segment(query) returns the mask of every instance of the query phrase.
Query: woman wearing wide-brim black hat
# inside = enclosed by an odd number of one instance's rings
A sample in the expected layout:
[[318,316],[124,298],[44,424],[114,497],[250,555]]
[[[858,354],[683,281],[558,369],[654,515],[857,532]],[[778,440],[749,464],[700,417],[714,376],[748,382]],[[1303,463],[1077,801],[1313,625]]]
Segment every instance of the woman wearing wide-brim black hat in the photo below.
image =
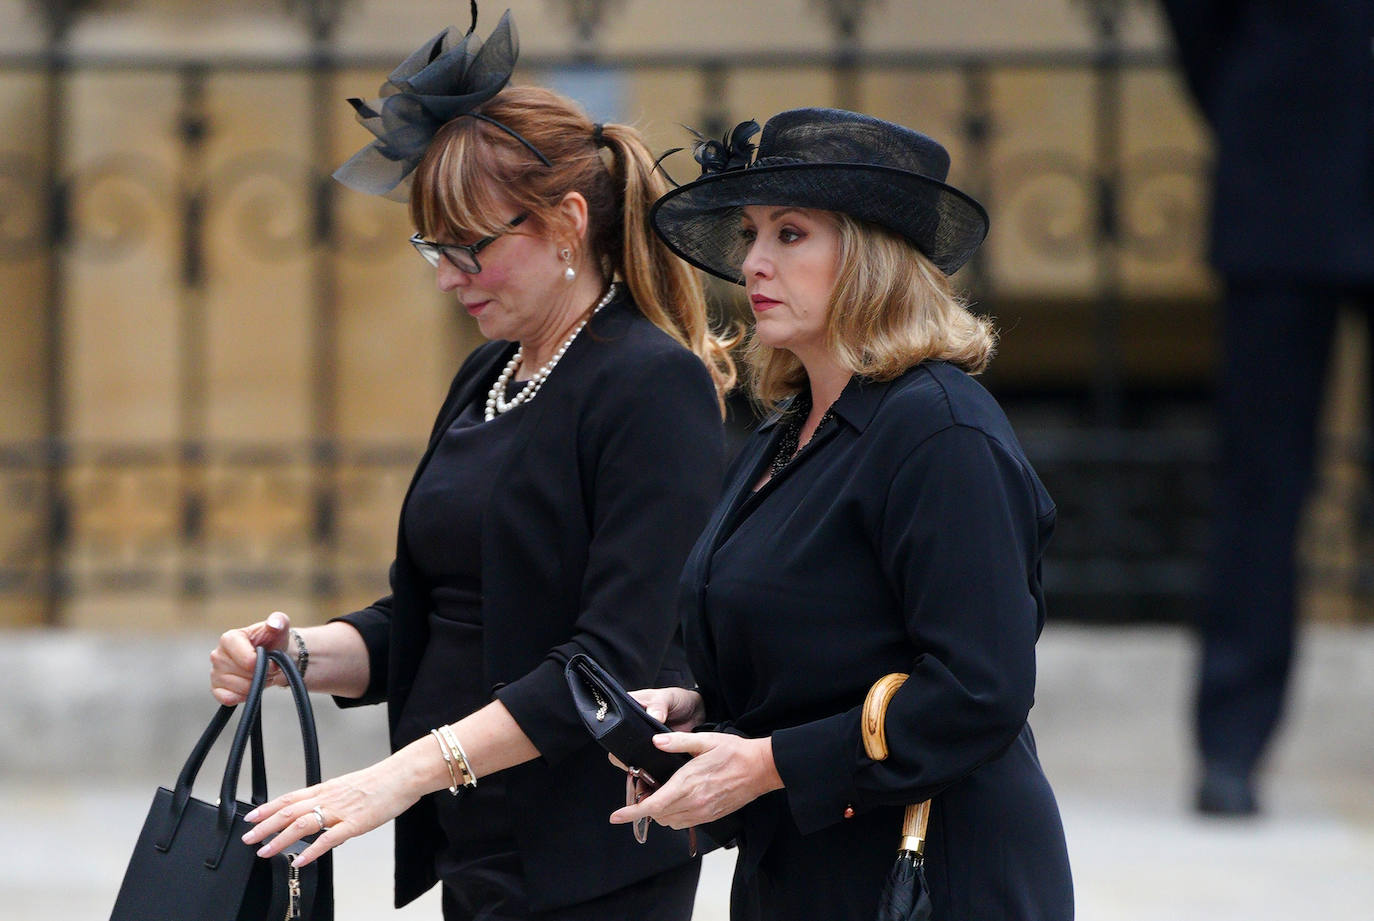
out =
[[[741,828],[732,917],[872,920],[899,842],[904,805],[932,799],[925,862],[935,919],[1069,919],[1073,913],[1072,885],[1061,820],[1026,720],[1035,694],[1035,643],[1046,616],[1039,569],[1056,511],[998,404],[974,379],[994,353],[994,331],[955,294],[948,276],[966,262],[988,233],[982,206],[946,182],[949,159],[941,145],[917,132],[865,115],[829,109],[798,109],[769,120],[753,158],[751,122],[723,141],[697,145],[703,176],[662,196],[652,213],[653,226],[673,250],[696,266],[745,286],[755,318],[746,352],[754,395],[771,413],[735,460],[722,501],[689,558],[679,594],[689,658],[698,687],[647,689],[640,696],[678,732],[661,737],[661,747],[695,756],[652,796],[611,816],[618,823],[646,815],[677,828],[739,814]],[[860,709],[870,685],[893,671],[910,674],[886,710],[887,759],[872,761],[861,743]]]

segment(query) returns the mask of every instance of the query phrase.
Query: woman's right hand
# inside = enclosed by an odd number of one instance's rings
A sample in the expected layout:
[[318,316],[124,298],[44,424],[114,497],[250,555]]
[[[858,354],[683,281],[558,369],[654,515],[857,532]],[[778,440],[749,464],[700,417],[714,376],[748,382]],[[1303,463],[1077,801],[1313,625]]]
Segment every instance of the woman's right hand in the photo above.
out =
[[[282,612],[273,612],[265,620],[248,626],[227,631],[220,637],[219,644],[210,654],[211,668],[210,680],[212,696],[222,705],[232,706],[242,703],[246,698],[256,664],[257,647],[280,650],[286,650],[289,637],[290,622],[288,616]],[[269,669],[268,684],[285,684],[280,671],[274,667]]]
[[643,689],[630,692],[630,696],[637,700],[653,716],[666,724],[673,731],[690,732],[705,720],[704,701],[699,692],[680,687]]

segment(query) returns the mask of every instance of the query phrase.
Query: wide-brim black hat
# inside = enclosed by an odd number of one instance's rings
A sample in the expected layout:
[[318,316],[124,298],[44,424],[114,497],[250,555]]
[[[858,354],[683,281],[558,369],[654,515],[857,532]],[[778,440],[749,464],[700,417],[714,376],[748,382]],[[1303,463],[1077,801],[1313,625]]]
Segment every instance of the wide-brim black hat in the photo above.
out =
[[952,274],[972,256],[988,233],[988,214],[976,200],[946,183],[950,156],[939,143],[919,132],[863,114],[834,109],[806,108],[782,112],[765,123],[755,158],[750,163],[748,138],[758,125],[744,122],[724,143],[708,141],[698,145],[696,155],[704,167],[699,179],[669,191],[655,203],[650,215],[654,229],[673,251],[695,266],[728,281],[742,284],[739,209],[747,205],[786,205],[839,212],[885,227],[905,238],[946,274]]

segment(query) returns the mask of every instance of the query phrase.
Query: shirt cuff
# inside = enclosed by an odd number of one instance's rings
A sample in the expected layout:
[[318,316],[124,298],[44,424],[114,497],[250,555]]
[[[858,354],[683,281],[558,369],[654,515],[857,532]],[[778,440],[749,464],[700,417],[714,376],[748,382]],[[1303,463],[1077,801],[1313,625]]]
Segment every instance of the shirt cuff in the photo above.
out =
[[858,805],[854,779],[855,764],[860,745],[858,709],[772,733],[771,739],[775,766],[783,782],[788,803],[795,823],[802,834],[809,834],[851,816]]

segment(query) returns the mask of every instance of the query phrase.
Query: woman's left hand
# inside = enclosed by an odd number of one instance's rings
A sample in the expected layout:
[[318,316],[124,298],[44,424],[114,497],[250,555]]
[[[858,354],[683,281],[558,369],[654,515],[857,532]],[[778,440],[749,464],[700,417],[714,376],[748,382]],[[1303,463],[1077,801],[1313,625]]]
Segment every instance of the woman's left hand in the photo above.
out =
[[256,844],[276,834],[258,852],[259,856],[268,857],[306,836],[321,832],[321,813],[325,828],[294,862],[298,866],[304,866],[345,841],[381,826],[409,808],[426,792],[416,776],[406,768],[399,752],[376,764],[311,787],[288,793],[256,808],[245,817],[255,825],[242,839],[249,844]]
[[624,807],[611,814],[610,821],[615,824],[626,824],[647,816],[659,824],[678,829],[686,828],[715,820],[735,811],[765,793],[783,786],[774,763],[770,738],[749,739],[726,733],[674,733],[656,735],[653,742],[660,750],[692,754],[692,760],[682,767],[659,789],[637,805]]

